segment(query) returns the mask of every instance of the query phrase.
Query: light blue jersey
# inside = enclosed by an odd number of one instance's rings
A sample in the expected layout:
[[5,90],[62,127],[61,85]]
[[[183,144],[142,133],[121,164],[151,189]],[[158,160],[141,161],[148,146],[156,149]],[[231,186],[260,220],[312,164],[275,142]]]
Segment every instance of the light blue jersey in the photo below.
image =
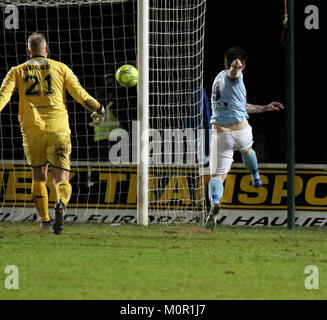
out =
[[239,79],[232,80],[226,76],[230,70],[222,70],[217,76],[214,81],[212,89],[211,102],[212,114],[211,118],[210,123],[214,124],[215,123],[228,124],[237,123],[249,118],[246,108],[246,89],[243,82],[243,75],[241,71]]

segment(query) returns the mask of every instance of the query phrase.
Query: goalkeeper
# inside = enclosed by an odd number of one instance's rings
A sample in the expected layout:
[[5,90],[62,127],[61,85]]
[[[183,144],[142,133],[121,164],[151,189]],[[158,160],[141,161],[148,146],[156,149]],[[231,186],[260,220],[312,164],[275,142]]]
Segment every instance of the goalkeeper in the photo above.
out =
[[[31,167],[33,176],[32,187],[32,194],[34,202],[40,217],[42,229],[47,229],[52,226],[55,234],[61,234],[63,227],[64,213],[70,199],[72,190],[69,180],[71,146],[70,131],[66,101],[66,89],[73,98],[89,111],[92,112],[91,117],[93,121],[89,124],[96,127],[103,121],[105,112],[104,107],[86,92],[70,68],[64,64],[47,58],[49,51],[44,34],[34,33],[29,36],[26,52],[30,58],[24,63],[10,69],[5,78],[0,89],[0,113],[9,101],[14,91],[18,88],[19,94],[19,107],[18,118],[22,132],[24,152],[28,163]],[[55,215],[53,223],[50,218],[48,210],[48,195],[46,186],[48,169],[49,164],[51,167],[56,194]]]

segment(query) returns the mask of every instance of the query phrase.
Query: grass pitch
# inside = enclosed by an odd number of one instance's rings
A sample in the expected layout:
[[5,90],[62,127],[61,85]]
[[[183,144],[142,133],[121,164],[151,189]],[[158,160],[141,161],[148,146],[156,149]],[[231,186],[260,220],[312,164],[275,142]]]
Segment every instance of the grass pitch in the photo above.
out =
[[[214,300],[227,299],[327,299],[327,234],[325,229],[312,227],[289,230],[281,228],[257,227],[240,227],[218,226],[216,232],[208,231],[198,225],[152,225],[145,227],[135,225],[111,226],[107,224],[66,224],[62,235],[40,233],[39,224],[27,223],[7,223],[0,223],[0,299],[65,299],[129,300],[138,299],[197,300],[210,299]],[[306,290],[304,283],[307,276],[303,271],[307,265],[316,265],[319,270],[319,289]],[[19,271],[19,290],[6,290],[4,283],[8,275],[4,272],[6,265],[16,265]]]

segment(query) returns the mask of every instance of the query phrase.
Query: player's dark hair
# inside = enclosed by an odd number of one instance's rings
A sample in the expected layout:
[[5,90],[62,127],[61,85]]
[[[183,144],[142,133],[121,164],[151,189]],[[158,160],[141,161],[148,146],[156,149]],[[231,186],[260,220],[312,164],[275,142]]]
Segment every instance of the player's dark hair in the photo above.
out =
[[234,47],[230,48],[224,52],[225,63],[227,68],[230,68],[231,64],[234,60],[238,59],[243,63],[241,64],[246,64],[247,58],[247,53],[242,49],[238,47]]

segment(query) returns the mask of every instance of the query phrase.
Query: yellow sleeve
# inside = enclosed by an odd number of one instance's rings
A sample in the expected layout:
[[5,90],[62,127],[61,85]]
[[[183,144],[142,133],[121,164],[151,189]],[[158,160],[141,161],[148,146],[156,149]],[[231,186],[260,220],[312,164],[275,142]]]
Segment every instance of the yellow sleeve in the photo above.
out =
[[0,113],[2,110],[6,105],[9,101],[12,95],[16,88],[16,80],[15,69],[11,68],[4,79],[0,88]]
[[79,103],[85,107],[88,111],[92,112],[97,111],[100,107],[100,103],[90,95],[88,93],[80,84],[78,79],[71,69],[69,67],[65,66],[66,67],[65,74],[65,85],[67,90],[72,97]]

